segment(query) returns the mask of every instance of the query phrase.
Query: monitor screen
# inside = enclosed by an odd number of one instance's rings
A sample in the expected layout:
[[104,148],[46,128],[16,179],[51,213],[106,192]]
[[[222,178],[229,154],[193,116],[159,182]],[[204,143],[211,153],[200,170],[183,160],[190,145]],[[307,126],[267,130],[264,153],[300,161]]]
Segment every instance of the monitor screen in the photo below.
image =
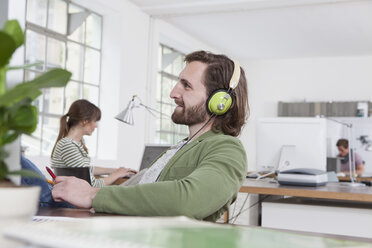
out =
[[256,141],[257,147],[256,151],[257,171],[268,171],[277,170],[281,171],[289,169],[304,168],[311,168],[326,171],[327,154],[326,120],[321,118],[280,117],[278,118],[265,118],[259,119],[257,124]]

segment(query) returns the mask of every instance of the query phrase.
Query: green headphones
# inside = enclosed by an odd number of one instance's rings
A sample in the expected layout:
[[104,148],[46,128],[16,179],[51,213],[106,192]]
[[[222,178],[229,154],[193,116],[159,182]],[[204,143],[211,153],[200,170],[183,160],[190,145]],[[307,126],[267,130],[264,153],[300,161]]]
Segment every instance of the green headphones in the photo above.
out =
[[239,82],[241,72],[240,70],[240,66],[236,61],[232,61],[234,62],[234,70],[231,79],[230,78],[229,88],[228,90],[224,89],[219,89],[213,92],[209,98],[208,99],[207,104],[207,108],[210,114],[217,115],[222,115],[226,113],[228,111],[232,104],[232,99],[231,95],[232,91],[236,88]]

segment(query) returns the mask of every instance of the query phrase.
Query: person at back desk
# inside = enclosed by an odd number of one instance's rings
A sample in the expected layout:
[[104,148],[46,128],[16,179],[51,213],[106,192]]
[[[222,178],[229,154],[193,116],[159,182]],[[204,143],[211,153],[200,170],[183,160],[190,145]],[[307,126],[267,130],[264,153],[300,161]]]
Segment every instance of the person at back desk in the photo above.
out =
[[[187,125],[189,129],[188,139],[182,140],[167,151],[145,172],[138,184],[129,186],[110,186],[97,189],[90,187],[85,181],[74,178],[58,177],[52,193],[55,201],[64,200],[80,208],[93,208],[97,212],[144,216],[176,216],[181,215],[211,221],[217,220],[235,199],[245,176],[247,168],[246,153],[242,144],[235,136],[239,135],[248,115],[248,108],[247,85],[244,72],[239,65],[223,55],[217,55],[203,51],[199,51],[187,55],[185,60],[187,65],[179,75],[179,79],[170,94],[177,105],[172,115],[172,119],[174,123]],[[228,91],[228,95],[224,92],[214,93],[220,89]]]
[[[341,164],[340,171],[345,174],[348,175],[350,174],[350,170],[349,165],[350,164],[349,159],[349,143],[347,139],[339,139],[336,144],[338,148],[339,153],[338,155],[341,159]],[[356,174],[359,176],[363,173],[364,169],[364,163],[360,155],[352,151],[351,155],[352,155],[355,162],[355,166]]]
[[[51,155],[51,165],[56,167],[60,166],[73,167],[81,167],[90,166],[91,183],[95,187],[101,187],[112,184],[114,182],[119,178],[129,175],[134,174],[134,170],[121,167],[117,168],[92,167],[90,164],[90,159],[88,155],[88,150],[84,143],[83,136],[92,134],[97,126],[97,122],[101,119],[101,112],[98,107],[86,100],[82,99],[72,103],[67,114],[63,115],[60,119],[60,127],[59,134]],[[104,174],[109,174],[109,176],[102,179],[96,179],[95,176]]]

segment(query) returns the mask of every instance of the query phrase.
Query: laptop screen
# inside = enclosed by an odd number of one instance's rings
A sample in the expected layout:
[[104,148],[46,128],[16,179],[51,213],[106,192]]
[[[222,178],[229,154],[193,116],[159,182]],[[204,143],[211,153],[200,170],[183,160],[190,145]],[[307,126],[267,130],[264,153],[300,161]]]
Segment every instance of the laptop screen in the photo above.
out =
[[144,169],[149,167],[156,158],[170,147],[169,145],[145,145],[144,151],[140,167],[140,170]]

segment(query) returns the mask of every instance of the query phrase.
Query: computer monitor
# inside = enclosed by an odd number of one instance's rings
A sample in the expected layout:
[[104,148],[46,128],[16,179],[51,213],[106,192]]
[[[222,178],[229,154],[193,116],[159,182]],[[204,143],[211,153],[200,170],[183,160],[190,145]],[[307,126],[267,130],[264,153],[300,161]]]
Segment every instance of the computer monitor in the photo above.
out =
[[145,145],[144,151],[140,167],[140,170],[144,169],[149,167],[154,160],[162,153],[170,147],[169,145],[159,145],[161,144],[152,145],[146,144],[148,145]]
[[265,118],[259,119],[257,124],[256,141],[257,147],[256,151],[257,171],[270,171],[277,170],[281,171],[289,169],[304,168],[311,168],[326,171],[327,148],[326,143],[326,120],[321,118],[306,118],[281,117],[277,118]]
[[327,170],[328,172],[333,171],[336,173],[340,172],[341,162],[341,158],[339,157],[327,157]]

